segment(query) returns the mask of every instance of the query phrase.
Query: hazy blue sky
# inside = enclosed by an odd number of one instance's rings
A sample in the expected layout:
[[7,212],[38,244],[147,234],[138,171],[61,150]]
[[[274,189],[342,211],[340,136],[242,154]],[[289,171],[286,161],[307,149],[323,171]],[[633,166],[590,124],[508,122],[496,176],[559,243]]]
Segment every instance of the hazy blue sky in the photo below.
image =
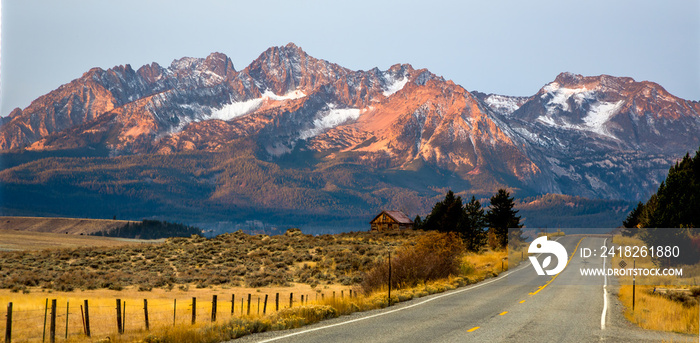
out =
[[510,95],[532,95],[562,71],[591,75],[607,74],[657,82],[673,94],[690,100],[700,100],[700,0],[634,0],[536,1],[530,0],[432,1],[273,1],[81,0],[2,0],[1,113],[5,117],[13,107],[26,107],[34,99],[80,76],[92,67],[108,68],[122,64],[131,64],[134,69],[154,61],[164,66],[183,56],[204,57],[215,51],[223,52],[232,59],[237,70],[241,70],[267,48],[294,42],[311,55],[354,70],[367,70],[376,66],[383,70],[396,63],[410,63],[416,68],[426,68],[471,90]]

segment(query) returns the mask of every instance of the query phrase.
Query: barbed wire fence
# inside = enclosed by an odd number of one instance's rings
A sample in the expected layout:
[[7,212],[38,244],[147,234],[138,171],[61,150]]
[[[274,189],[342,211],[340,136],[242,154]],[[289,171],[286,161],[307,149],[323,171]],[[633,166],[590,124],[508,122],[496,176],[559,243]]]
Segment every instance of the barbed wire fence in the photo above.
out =
[[[210,299],[193,298],[177,299],[144,299],[140,301],[132,299],[111,299],[114,305],[106,305],[107,299],[75,301],[46,298],[43,303],[9,302],[3,320],[0,320],[0,332],[5,332],[5,343],[18,342],[53,342],[79,338],[102,338],[127,334],[146,334],[150,331],[172,326],[206,324],[228,319],[250,316],[265,316],[286,308],[315,303],[325,298],[325,293],[316,293],[315,301],[307,294],[299,294],[289,293],[289,297],[278,292],[270,294],[260,293],[230,294],[230,299],[223,299],[214,294]],[[352,298],[352,289],[348,295]],[[340,297],[345,296],[341,290]],[[332,296],[336,297],[335,290]]]

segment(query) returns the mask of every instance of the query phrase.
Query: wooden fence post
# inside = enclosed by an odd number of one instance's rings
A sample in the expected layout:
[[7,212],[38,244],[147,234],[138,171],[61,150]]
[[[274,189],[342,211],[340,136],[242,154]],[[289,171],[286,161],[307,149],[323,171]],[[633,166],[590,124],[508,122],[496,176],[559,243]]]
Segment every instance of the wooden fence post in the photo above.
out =
[[293,302],[293,293],[290,293],[290,303],[289,308],[292,308]]
[[249,292],[248,296],[247,309],[247,315],[250,315],[251,305],[251,295]]
[[214,322],[216,321],[217,307],[217,295],[213,295],[212,306],[211,321]]
[[392,278],[392,273],[391,256],[391,252],[389,249],[388,256],[388,277],[388,305],[391,306],[391,296]]
[[244,299],[242,295],[241,300],[241,316],[243,315],[244,307]]
[[123,300],[122,307],[122,329],[121,333],[123,334],[125,331],[126,316],[125,315],[126,302],[124,301]]
[[231,307],[231,313],[232,317],[234,315],[235,303],[235,294],[232,294],[231,303],[232,304]]
[[56,323],[56,299],[52,299],[51,302],[51,311],[50,326],[49,339],[51,343],[55,343]]
[[276,293],[276,294],[275,305],[276,303],[275,311],[279,311],[279,293]]
[[86,334],[85,323],[84,309],[83,305],[80,305],[81,317],[82,322],[81,322],[83,327],[84,333],[85,334]]
[[47,321],[48,303],[48,298],[46,298],[45,307],[44,323],[43,330],[42,339],[42,343],[45,342],[46,327]]
[[7,313],[5,339],[5,343],[11,343],[12,329],[12,315],[13,303],[9,301],[7,308]]
[[85,332],[87,337],[91,337],[90,323],[89,314],[88,304],[88,300],[84,300],[85,321]]
[[67,301],[66,318],[66,326],[65,337],[66,341],[68,337],[68,326],[69,320],[68,322],[69,312],[69,301]]
[[301,298],[300,304],[303,306],[304,304],[304,296],[302,293]]
[[196,320],[196,297],[193,297],[192,300],[192,316],[191,323],[194,324],[195,324]]
[[148,306],[147,299],[144,299],[144,311],[145,327],[147,331],[150,330],[149,326],[148,311]]
[[257,296],[257,313],[259,316],[260,312],[260,298],[261,297]]
[[173,326],[175,326],[176,322],[176,299],[174,299],[173,317]]
[[122,318],[121,303],[121,299],[116,299],[116,303],[117,319],[117,324],[118,332],[120,335],[123,331],[122,330]]
[[266,294],[265,297],[263,311],[263,315],[267,314],[266,313],[266,310],[268,298],[268,294]]

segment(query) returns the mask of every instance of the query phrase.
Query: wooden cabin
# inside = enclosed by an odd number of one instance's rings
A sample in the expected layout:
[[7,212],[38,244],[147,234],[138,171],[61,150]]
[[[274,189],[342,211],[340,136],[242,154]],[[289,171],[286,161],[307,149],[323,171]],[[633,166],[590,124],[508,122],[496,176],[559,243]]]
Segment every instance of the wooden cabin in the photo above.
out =
[[373,219],[370,223],[371,227],[371,231],[385,231],[390,230],[413,229],[413,222],[407,215],[400,211],[383,211]]

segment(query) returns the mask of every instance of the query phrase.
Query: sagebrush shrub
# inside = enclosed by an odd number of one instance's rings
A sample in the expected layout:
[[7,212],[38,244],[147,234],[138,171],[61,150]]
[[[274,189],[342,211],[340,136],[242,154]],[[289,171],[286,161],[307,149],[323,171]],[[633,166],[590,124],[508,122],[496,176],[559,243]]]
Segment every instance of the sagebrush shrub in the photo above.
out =
[[[462,240],[456,233],[429,232],[418,239],[415,245],[405,245],[399,248],[391,259],[392,275],[391,282],[392,288],[409,287],[420,283],[447,277],[459,273],[460,258],[465,250]],[[366,294],[388,285],[389,269],[388,261],[384,260],[379,262],[362,276],[362,289]]]

